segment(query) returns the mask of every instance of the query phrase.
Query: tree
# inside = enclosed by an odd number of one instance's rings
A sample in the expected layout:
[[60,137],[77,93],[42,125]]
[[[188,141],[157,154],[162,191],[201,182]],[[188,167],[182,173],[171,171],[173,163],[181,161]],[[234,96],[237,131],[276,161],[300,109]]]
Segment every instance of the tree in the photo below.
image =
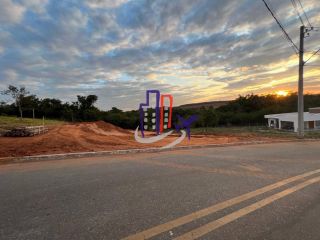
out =
[[2,93],[2,94],[7,95],[11,95],[11,96],[15,102],[16,107],[18,107],[20,115],[21,120],[23,116],[22,107],[22,101],[25,96],[30,93],[27,91],[26,91],[25,87],[22,87],[18,88],[12,85],[9,85],[7,90],[4,90]]
[[218,123],[218,116],[216,112],[213,107],[211,107],[207,109],[201,109],[202,115],[203,126],[206,127],[216,127]]
[[94,104],[98,99],[99,98],[95,95],[93,95],[83,96],[77,95],[78,102],[79,104],[79,108],[82,110],[86,110],[92,108]]
[[30,96],[26,96],[21,99],[22,104],[24,107],[24,109],[31,110],[32,110],[32,117],[35,118],[35,109],[38,108],[39,102],[40,102],[38,98],[37,99],[36,95],[28,95]]
[[89,120],[97,120],[99,116],[99,111],[95,106],[94,108],[94,104],[98,99],[99,98],[95,95],[82,96],[78,95],[77,95],[78,101],[78,108],[79,118],[82,120],[88,121]]
[[61,118],[62,113],[64,109],[64,107],[61,101],[62,100],[51,98],[45,98],[40,101],[38,111],[43,115],[48,118],[54,118],[58,119]]
[[122,113],[123,111],[115,107],[111,107],[113,108],[108,112],[113,113]]

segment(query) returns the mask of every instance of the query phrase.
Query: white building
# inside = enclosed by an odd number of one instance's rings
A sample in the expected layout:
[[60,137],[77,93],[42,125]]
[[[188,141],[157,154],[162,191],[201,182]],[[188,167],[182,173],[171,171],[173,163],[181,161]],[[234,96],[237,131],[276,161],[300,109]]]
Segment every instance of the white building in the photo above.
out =
[[[294,130],[296,133],[298,130],[298,114],[299,113],[295,112],[293,113],[289,113],[275,114],[267,115],[263,116],[268,120],[268,126],[271,128],[277,129]],[[304,126],[305,130],[320,130],[320,108],[311,108],[308,112],[304,112]]]

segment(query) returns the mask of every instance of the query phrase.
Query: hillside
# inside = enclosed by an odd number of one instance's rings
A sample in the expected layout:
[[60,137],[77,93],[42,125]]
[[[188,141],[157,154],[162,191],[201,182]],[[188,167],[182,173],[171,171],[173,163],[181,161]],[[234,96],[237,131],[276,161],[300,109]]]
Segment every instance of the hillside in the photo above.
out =
[[216,108],[227,105],[230,101],[209,101],[211,102],[206,102],[196,103],[186,104],[178,106],[177,108],[184,109],[196,109],[203,108],[201,107],[207,108],[211,107]]

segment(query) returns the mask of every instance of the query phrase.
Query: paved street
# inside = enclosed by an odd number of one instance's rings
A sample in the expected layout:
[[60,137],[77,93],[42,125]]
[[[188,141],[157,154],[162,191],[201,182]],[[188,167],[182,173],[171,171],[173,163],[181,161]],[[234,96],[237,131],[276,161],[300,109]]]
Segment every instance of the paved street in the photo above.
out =
[[304,142],[302,143],[282,143],[173,151],[166,152],[51,161],[4,165],[0,165],[0,239],[33,239],[105,239],[109,240],[118,239],[238,239],[291,239],[295,240],[320,239],[320,142]]

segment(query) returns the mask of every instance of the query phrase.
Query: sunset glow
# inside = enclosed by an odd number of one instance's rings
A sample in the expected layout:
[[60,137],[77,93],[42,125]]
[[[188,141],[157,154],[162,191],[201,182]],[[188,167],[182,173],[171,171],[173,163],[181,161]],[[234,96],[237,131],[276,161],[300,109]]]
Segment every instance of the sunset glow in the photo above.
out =
[[279,97],[283,97],[288,96],[289,92],[288,91],[280,90],[276,92],[276,95]]
[[[239,95],[254,94],[284,96],[298,91],[298,75],[299,59],[295,51],[283,38],[283,33],[266,8],[262,1],[245,1],[183,0],[179,1],[159,0],[150,1],[116,0],[55,1],[50,0],[2,0],[8,4],[0,9],[0,89],[4,89],[10,84],[17,86],[24,86],[31,92],[41,97],[58,98],[64,101],[72,102],[76,100],[75,96],[93,94],[98,96],[97,107],[105,110],[114,107],[125,110],[135,109],[146,89],[154,89],[175,95],[174,106],[205,101],[215,101],[236,99]],[[319,47],[318,33],[312,31],[305,44],[305,59],[310,59],[304,69],[304,92],[320,93],[320,72],[319,65],[320,55],[314,53]],[[299,38],[299,21],[290,1],[280,1],[272,0],[283,24],[297,46]],[[319,25],[320,19],[318,15],[320,11],[319,0],[308,0],[303,4],[312,24]],[[0,94],[0,102],[7,100]]]

